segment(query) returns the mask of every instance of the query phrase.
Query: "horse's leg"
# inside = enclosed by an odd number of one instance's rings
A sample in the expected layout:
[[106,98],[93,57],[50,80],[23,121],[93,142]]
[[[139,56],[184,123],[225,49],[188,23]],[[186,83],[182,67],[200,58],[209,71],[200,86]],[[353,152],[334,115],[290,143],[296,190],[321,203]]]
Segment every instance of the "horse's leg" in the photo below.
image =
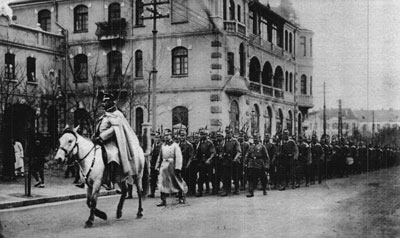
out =
[[96,200],[95,202],[92,195],[93,188],[92,188],[88,186],[87,191],[87,204],[90,210],[90,214],[88,219],[85,224],[85,228],[89,228],[92,227],[94,219],[94,212],[96,204]]
[[94,215],[104,220],[107,220],[107,216],[106,213],[98,209],[97,208],[97,201],[100,190],[101,182],[92,186],[96,187],[92,190],[94,190],[93,198],[94,202],[93,208],[94,206]]
[[122,217],[122,210],[125,199],[126,198],[127,190],[126,182],[124,181],[120,183],[119,184],[119,185],[121,189],[121,195],[117,208],[116,216],[117,218],[118,219]]
[[138,204],[138,208],[137,217],[138,219],[142,217],[143,217],[143,213],[141,212],[143,212],[142,203],[142,198],[141,200],[142,195],[141,186],[139,186],[138,178],[136,177],[134,177],[134,182],[137,190],[138,200],[139,201]]

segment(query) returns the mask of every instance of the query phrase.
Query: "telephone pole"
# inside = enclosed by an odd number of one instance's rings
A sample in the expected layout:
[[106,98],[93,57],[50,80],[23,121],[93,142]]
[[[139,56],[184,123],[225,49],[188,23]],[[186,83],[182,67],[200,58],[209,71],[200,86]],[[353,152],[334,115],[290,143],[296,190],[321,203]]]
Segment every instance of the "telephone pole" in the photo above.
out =
[[148,17],[142,17],[143,20],[147,20],[149,19],[153,20],[153,31],[152,29],[153,37],[153,49],[152,69],[151,73],[152,77],[152,104],[151,108],[152,112],[152,128],[154,133],[156,131],[157,121],[157,112],[156,108],[157,106],[156,102],[157,98],[156,92],[157,93],[156,89],[157,85],[157,72],[158,74],[157,67],[157,32],[158,34],[157,27],[157,19],[166,18],[170,17],[168,13],[164,15],[158,12],[157,7],[164,4],[169,4],[169,1],[162,1],[152,0],[148,3],[143,3],[142,5],[143,7],[148,6],[150,6],[145,9],[153,14],[152,15]]
[[338,117],[338,132],[339,142],[341,145],[342,141],[342,136],[343,138],[342,129],[342,125],[343,127],[342,122],[342,100],[339,100],[339,104]]
[[324,92],[323,90],[324,95],[324,99],[323,112],[323,136],[326,137],[326,95],[325,86],[325,82],[324,82],[323,86],[324,88]]

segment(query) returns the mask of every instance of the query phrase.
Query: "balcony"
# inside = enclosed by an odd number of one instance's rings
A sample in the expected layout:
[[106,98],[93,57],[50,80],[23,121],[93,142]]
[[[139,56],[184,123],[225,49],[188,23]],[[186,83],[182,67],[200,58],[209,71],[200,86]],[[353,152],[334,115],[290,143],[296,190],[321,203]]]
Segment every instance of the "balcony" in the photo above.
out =
[[298,106],[302,107],[306,107],[310,108],[313,107],[313,96],[309,95],[297,95],[296,98],[296,100],[298,104]]
[[279,98],[284,99],[284,95],[283,91],[275,89],[274,92],[274,94],[275,98]]
[[241,35],[246,36],[246,26],[243,24],[239,22],[235,21],[224,21],[224,30],[229,33],[237,33]]
[[249,89],[250,91],[254,92],[261,93],[261,86],[259,84],[252,82],[250,82]]
[[273,89],[270,87],[268,87],[264,86],[263,89],[263,94],[267,96],[271,96],[272,98],[273,94]]
[[107,40],[120,39],[124,39],[127,34],[127,23],[125,18],[119,18],[117,19],[113,19],[109,21],[102,22],[98,22],[96,23],[97,27],[97,29],[95,33],[99,40]]

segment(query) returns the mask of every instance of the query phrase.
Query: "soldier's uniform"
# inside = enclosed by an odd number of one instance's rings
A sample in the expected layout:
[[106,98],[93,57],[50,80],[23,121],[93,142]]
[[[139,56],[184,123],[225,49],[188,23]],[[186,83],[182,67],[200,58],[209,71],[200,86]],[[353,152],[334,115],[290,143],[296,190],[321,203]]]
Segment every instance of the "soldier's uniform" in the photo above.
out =
[[321,161],[323,160],[323,149],[321,145],[317,140],[316,135],[313,135],[312,138],[312,143],[310,144],[312,161],[311,178],[311,184],[314,184],[315,182],[315,176],[318,176],[318,182],[321,183],[322,181],[322,165]]
[[[180,147],[182,155],[182,177],[184,181],[188,184],[193,180],[190,177],[191,175],[189,167],[194,155],[194,149],[192,144],[188,141],[186,137],[187,135],[185,130],[181,130],[180,133],[179,147]],[[190,189],[191,185],[188,185]]]
[[358,148],[358,160],[360,164],[360,172],[367,172],[367,149],[366,145],[362,143]]
[[289,138],[289,134],[288,130],[284,130],[283,135],[283,140],[281,148],[281,155],[282,161],[286,170],[284,174],[285,176],[285,185],[279,190],[284,190],[286,186],[288,186],[289,179],[290,179],[292,184],[292,188],[295,189],[296,187],[296,169],[298,161],[298,149],[297,145],[295,141]]
[[156,171],[156,165],[157,161],[160,151],[162,143],[161,139],[161,135],[157,132],[155,135],[154,142],[151,149],[150,171],[150,193],[147,197],[154,198],[158,180],[158,176],[159,174],[157,169]]
[[251,145],[246,154],[245,161],[247,168],[247,175],[249,186],[249,193],[247,197],[254,197],[254,190],[257,185],[259,179],[261,180],[263,191],[263,195],[267,195],[266,189],[267,177],[266,173],[269,168],[270,161],[266,147],[263,144],[259,143],[259,134],[253,135],[254,143],[255,144]]
[[325,179],[330,178],[331,176],[330,170],[331,162],[331,158],[332,152],[331,147],[325,138],[323,138],[325,137],[321,138],[321,145],[323,149],[323,153],[324,155],[323,157],[321,169],[321,173],[324,174]]
[[311,165],[312,163],[311,158],[311,154],[310,147],[306,140],[302,137],[299,137],[299,146],[298,144],[299,152],[299,162],[302,169],[302,172],[304,176],[305,180],[305,186],[308,187],[310,182]]
[[196,149],[196,153],[194,159],[197,169],[198,174],[199,172],[198,183],[198,193],[196,196],[200,197],[203,193],[203,187],[205,183],[209,183],[208,179],[208,175],[210,170],[210,165],[213,158],[215,154],[215,150],[213,142],[209,139],[207,138],[208,134],[205,130],[201,130],[200,135],[201,137]]
[[266,134],[264,138],[264,142],[263,143],[267,150],[270,160],[270,167],[269,172],[271,181],[274,187],[274,189],[277,189],[278,183],[278,174],[276,156],[276,152],[277,148],[276,144],[270,141],[270,137],[269,134]]
[[222,163],[223,167],[223,176],[222,176],[224,192],[221,196],[226,196],[231,192],[232,178],[235,186],[235,190],[234,194],[239,194],[239,181],[236,170],[234,172],[235,164],[239,163],[239,158],[241,154],[241,150],[239,142],[234,138],[232,136],[232,132],[231,128],[226,130],[227,135],[224,142],[223,151],[223,159]]
[[246,177],[246,172],[244,164],[244,162],[247,152],[250,147],[249,139],[246,133],[244,132],[242,132],[239,137],[238,140],[240,144],[241,150],[240,164],[237,164],[238,168],[238,170],[237,168],[239,174],[238,177],[240,181],[240,189],[243,190],[245,189]]
[[211,165],[214,171],[214,178],[212,186],[213,186],[212,193],[212,194],[217,195],[220,190],[220,185],[222,180],[223,166],[222,167],[223,154],[224,138],[222,133],[217,132],[217,136],[215,142],[214,140],[214,145],[216,153],[212,161]]

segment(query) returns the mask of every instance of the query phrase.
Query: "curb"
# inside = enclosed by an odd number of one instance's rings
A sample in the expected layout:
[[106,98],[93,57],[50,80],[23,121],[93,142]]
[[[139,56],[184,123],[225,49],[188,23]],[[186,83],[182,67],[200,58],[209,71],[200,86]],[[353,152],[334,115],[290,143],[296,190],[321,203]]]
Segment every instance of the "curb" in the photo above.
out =
[[[16,208],[20,207],[36,205],[46,203],[53,203],[63,201],[79,199],[86,198],[86,194],[73,194],[75,195],[70,195],[55,197],[50,197],[35,199],[23,201],[16,202],[12,202],[1,204],[0,205],[0,210],[7,209]],[[99,197],[108,196],[117,194],[116,191],[102,191],[104,192],[100,192]]]

